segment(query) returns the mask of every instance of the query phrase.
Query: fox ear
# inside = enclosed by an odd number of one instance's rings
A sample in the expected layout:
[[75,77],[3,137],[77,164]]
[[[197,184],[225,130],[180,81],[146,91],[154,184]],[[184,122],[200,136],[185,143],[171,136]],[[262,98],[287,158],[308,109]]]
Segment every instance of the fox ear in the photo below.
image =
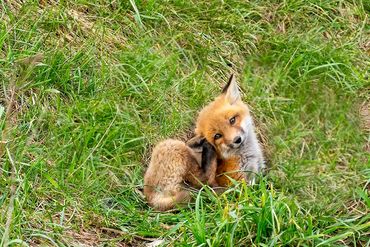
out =
[[233,73],[230,77],[228,82],[226,86],[223,88],[222,93],[223,94],[225,95],[225,99],[231,104],[233,104],[241,98],[240,95],[239,89],[237,84],[236,79],[234,74]]
[[194,137],[187,141],[186,144],[192,149],[197,152],[202,152],[203,146],[204,141],[205,143],[205,138],[201,136],[198,135]]

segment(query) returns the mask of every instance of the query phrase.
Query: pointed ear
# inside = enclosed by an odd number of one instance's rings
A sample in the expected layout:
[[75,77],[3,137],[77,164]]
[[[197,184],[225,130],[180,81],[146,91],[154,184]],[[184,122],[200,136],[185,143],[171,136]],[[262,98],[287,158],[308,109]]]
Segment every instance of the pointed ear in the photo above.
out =
[[205,138],[198,135],[197,135],[186,142],[187,145],[196,152],[202,152],[203,148],[203,143],[205,142]]
[[237,101],[241,99],[240,94],[240,93],[236,80],[234,73],[230,77],[228,82],[226,86],[223,88],[222,93],[223,94],[225,95],[225,99],[231,104],[233,104]]

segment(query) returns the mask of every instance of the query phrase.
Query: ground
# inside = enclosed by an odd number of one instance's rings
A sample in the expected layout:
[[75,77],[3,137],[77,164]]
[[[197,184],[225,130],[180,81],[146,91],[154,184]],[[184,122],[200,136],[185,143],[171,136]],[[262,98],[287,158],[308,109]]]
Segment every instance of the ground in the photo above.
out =
[[[35,1],[5,0],[0,3],[0,219],[0,245],[97,246],[138,246],[150,243],[177,246],[272,246],[279,245],[302,246],[370,246],[369,90],[370,44],[369,2],[364,0],[302,0],[268,1],[262,0],[178,1],[132,0],[128,1],[86,0],[63,1],[45,0]],[[231,73],[235,73],[243,92],[243,99],[250,105],[264,144],[269,166],[269,172],[253,188],[239,182],[219,197],[206,188],[194,194],[195,202],[180,211],[158,213],[149,208],[142,196],[143,175],[152,146],[163,138],[184,136],[191,129],[198,111],[218,94]]]

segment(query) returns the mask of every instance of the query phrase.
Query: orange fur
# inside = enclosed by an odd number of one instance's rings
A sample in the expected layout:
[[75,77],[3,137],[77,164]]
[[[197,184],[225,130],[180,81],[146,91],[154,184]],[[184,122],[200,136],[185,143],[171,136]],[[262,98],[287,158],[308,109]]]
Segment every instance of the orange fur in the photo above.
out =
[[197,119],[195,133],[199,136],[205,137],[207,141],[215,147],[217,155],[218,163],[217,175],[216,180],[219,185],[226,186],[230,184],[228,176],[236,180],[248,180],[251,184],[254,183],[254,176],[263,169],[264,165],[263,155],[254,130],[253,121],[248,107],[241,99],[239,90],[236,81],[235,76],[232,75],[228,83],[220,96],[201,110]]
[[240,162],[238,157],[232,157],[232,158],[225,160],[218,160],[218,165],[216,173],[216,181],[218,185],[223,186],[225,187],[230,185],[231,183],[230,179],[228,178],[232,178],[234,180],[241,181],[244,177],[242,173],[239,172],[240,168]]
[[[229,145],[233,140],[237,132],[241,127],[241,120],[250,115],[248,107],[242,102],[231,105],[227,103],[226,95],[222,94],[202,110],[198,117],[197,121],[196,134],[204,136],[207,140],[207,141],[215,146],[218,158],[220,161],[218,165],[216,181],[221,186],[226,186],[230,185],[230,181],[223,173],[232,178],[240,181],[243,177],[242,173],[237,172],[240,168],[239,159],[237,155],[228,157],[226,157],[222,154],[224,145]],[[218,130],[223,130],[223,137],[217,140],[214,140],[214,136]],[[236,121],[234,125],[230,127],[229,120],[232,116],[236,116]]]

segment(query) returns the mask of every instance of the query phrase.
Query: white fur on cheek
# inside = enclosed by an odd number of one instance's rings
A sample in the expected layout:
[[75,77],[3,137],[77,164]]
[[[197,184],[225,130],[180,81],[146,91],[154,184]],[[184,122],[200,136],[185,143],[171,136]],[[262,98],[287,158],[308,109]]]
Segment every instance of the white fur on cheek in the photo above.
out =
[[248,130],[250,130],[251,129],[253,125],[253,121],[251,116],[248,116],[244,118],[241,123],[241,126],[244,131],[247,136],[248,134]]
[[228,149],[227,145],[223,144],[221,144],[221,153],[224,159],[225,159],[229,158],[230,154],[229,151],[229,147]]

